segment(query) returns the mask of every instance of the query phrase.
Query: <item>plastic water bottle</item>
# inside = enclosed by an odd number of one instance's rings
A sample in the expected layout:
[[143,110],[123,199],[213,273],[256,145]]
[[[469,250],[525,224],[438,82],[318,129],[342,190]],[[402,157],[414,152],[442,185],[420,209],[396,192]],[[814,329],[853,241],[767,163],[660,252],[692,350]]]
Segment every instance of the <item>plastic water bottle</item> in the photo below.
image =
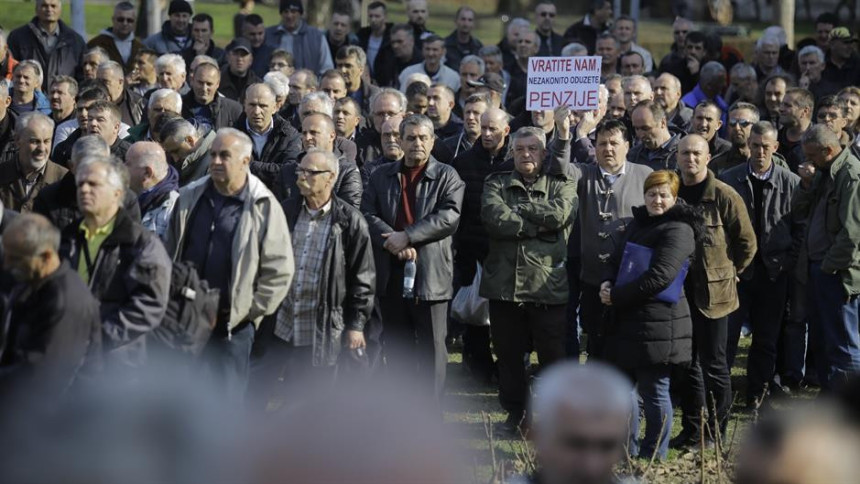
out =
[[415,260],[408,260],[405,265],[404,269],[403,288],[403,298],[408,299],[414,298],[414,286],[416,271],[417,269]]

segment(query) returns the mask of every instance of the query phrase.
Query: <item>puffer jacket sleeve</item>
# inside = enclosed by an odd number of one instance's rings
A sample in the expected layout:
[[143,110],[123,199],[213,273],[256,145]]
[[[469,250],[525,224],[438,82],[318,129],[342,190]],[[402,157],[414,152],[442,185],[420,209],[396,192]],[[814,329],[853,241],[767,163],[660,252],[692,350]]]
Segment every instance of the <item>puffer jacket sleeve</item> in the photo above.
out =
[[679,274],[683,264],[693,253],[695,249],[695,244],[693,230],[688,224],[679,222],[667,222],[662,229],[662,235],[653,248],[650,266],[641,276],[631,283],[614,287],[611,292],[611,300],[614,306],[632,306],[641,304],[666,289]]

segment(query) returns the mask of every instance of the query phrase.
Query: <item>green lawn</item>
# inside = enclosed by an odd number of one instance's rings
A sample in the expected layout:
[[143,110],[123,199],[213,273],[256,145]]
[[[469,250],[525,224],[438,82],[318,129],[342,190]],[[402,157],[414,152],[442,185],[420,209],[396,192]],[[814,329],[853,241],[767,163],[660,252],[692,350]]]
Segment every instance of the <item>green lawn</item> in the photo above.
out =
[[[641,20],[639,43],[651,50],[657,61],[668,52],[672,41],[669,19]],[[197,11],[209,13],[214,19],[216,44],[224,47],[232,38],[232,19],[238,8],[236,3],[214,3],[198,1],[194,3]],[[503,24],[500,16],[495,13],[495,2],[468,3],[478,11],[476,36],[488,44],[497,42],[503,34]],[[457,8],[464,2],[456,0],[437,0],[430,3],[429,27],[441,35],[447,36],[454,28],[453,18]],[[0,23],[8,30],[22,25],[34,16],[34,1],[1,0],[0,11],[5,12]],[[91,37],[109,26],[113,3],[88,1],[85,8],[87,32]],[[725,38],[724,43],[738,47],[748,55],[754,41],[766,25],[738,23],[748,26],[752,31],[749,38]],[[261,15],[268,24],[276,24],[280,18],[276,8],[258,3],[255,12]],[[389,21],[400,22],[406,20],[403,3],[389,1]],[[579,16],[560,15],[557,19],[558,30],[562,31],[569,25],[579,20]],[[808,23],[798,23],[796,38],[800,39],[810,34],[812,30]],[[63,20],[68,21],[70,12],[69,2],[64,2]]]

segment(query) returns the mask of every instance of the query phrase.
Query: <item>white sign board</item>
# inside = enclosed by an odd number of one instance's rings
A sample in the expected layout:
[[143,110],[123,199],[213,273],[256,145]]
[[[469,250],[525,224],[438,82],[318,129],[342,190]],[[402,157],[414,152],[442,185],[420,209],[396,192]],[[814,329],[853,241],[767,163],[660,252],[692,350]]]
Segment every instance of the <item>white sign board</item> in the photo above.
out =
[[527,83],[526,106],[527,111],[551,110],[560,105],[565,105],[576,111],[594,110],[598,108],[599,87],[601,74],[601,56],[578,56],[576,57],[533,57],[529,58]]

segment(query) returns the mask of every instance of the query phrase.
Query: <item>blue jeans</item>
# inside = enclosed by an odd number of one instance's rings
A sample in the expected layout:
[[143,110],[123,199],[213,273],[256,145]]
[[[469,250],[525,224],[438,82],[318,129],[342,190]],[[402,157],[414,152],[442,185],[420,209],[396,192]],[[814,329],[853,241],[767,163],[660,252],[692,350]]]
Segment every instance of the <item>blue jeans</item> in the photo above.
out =
[[809,268],[809,292],[810,342],[815,351],[817,369],[822,387],[826,389],[860,371],[860,329],[858,325],[858,297],[848,298],[842,285],[841,276],[822,273],[820,262],[811,262]]
[[[634,369],[631,374],[636,383],[636,391],[634,395],[634,409],[631,420],[630,451],[631,455],[637,455],[642,458],[650,459],[657,448],[657,458],[664,460],[667,456],[673,421],[673,409],[670,396],[670,380],[671,366],[664,364],[660,364]],[[638,401],[641,397],[646,423],[644,439],[639,443],[639,420]]]

